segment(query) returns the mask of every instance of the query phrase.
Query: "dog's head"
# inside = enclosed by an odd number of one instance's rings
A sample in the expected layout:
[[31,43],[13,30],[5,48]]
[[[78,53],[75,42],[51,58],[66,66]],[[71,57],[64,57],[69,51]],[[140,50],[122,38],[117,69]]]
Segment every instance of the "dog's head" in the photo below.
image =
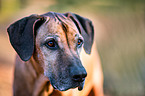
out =
[[61,91],[64,91],[69,89],[78,87],[79,90],[82,90],[87,73],[80,60],[80,56],[79,55],[81,51],[81,50],[83,46],[86,52],[86,53],[90,54],[93,41],[94,32],[93,27],[91,21],[87,19],[76,14],[68,13],[63,14],[59,13],[50,12],[42,15],[32,15],[28,17],[23,18],[20,20],[12,24],[7,30],[9,35],[10,41],[12,45],[18,54],[20,58],[24,61],[28,61],[32,56],[39,65],[40,66],[42,66],[43,72],[46,77],[48,77],[53,87]]

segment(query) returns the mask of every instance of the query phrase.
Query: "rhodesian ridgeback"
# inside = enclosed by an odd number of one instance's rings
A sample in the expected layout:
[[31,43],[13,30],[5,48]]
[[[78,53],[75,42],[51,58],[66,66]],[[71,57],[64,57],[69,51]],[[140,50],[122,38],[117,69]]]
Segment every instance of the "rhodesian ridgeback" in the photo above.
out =
[[[66,13],[62,14],[62,13],[49,12],[42,15],[32,15],[21,19],[10,25],[7,30],[9,35],[9,37],[11,44],[17,53],[16,60],[14,76],[13,89],[13,96],[41,96],[45,95],[54,96],[86,96],[90,95],[99,96],[103,96],[103,88],[102,84],[103,81],[102,72],[99,59],[96,52],[92,51],[94,55],[86,55],[91,53],[94,37],[94,29],[92,24],[90,20],[73,13]],[[92,56],[95,60],[91,58]],[[80,57],[82,59],[82,63],[81,61]],[[83,50],[83,52],[80,51]]]

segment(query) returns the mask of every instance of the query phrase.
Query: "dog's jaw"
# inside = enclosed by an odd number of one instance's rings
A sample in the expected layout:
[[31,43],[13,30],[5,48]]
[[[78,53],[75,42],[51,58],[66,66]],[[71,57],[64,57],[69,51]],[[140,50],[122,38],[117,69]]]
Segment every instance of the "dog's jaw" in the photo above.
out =
[[56,86],[55,84],[51,84],[55,90],[64,91],[68,90],[72,88],[75,89],[73,88],[78,88],[79,91],[83,90],[84,85],[85,81],[78,83],[77,86],[72,86],[74,87],[70,86],[66,87],[62,86]]

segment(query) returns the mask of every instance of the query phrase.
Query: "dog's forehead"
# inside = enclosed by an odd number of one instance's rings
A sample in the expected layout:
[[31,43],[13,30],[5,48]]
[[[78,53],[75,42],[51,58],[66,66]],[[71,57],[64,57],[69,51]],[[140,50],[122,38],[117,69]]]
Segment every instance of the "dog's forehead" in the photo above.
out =
[[39,37],[44,37],[45,35],[45,37],[49,35],[55,35],[62,36],[68,34],[66,35],[71,36],[71,38],[76,37],[77,34],[77,36],[80,35],[79,31],[73,21],[68,18],[54,17],[46,16],[46,22],[45,20],[44,24],[41,25],[38,31]]

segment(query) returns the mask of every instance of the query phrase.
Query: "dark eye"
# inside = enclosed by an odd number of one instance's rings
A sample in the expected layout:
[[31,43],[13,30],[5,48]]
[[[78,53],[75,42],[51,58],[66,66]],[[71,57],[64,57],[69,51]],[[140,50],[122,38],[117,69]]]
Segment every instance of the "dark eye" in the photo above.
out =
[[83,42],[83,40],[82,39],[78,39],[77,46],[80,47],[82,46]]
[[51,40],[47,42],[46,45],[49,49],[57,49],[57,45],[55,41],[56,40]]

